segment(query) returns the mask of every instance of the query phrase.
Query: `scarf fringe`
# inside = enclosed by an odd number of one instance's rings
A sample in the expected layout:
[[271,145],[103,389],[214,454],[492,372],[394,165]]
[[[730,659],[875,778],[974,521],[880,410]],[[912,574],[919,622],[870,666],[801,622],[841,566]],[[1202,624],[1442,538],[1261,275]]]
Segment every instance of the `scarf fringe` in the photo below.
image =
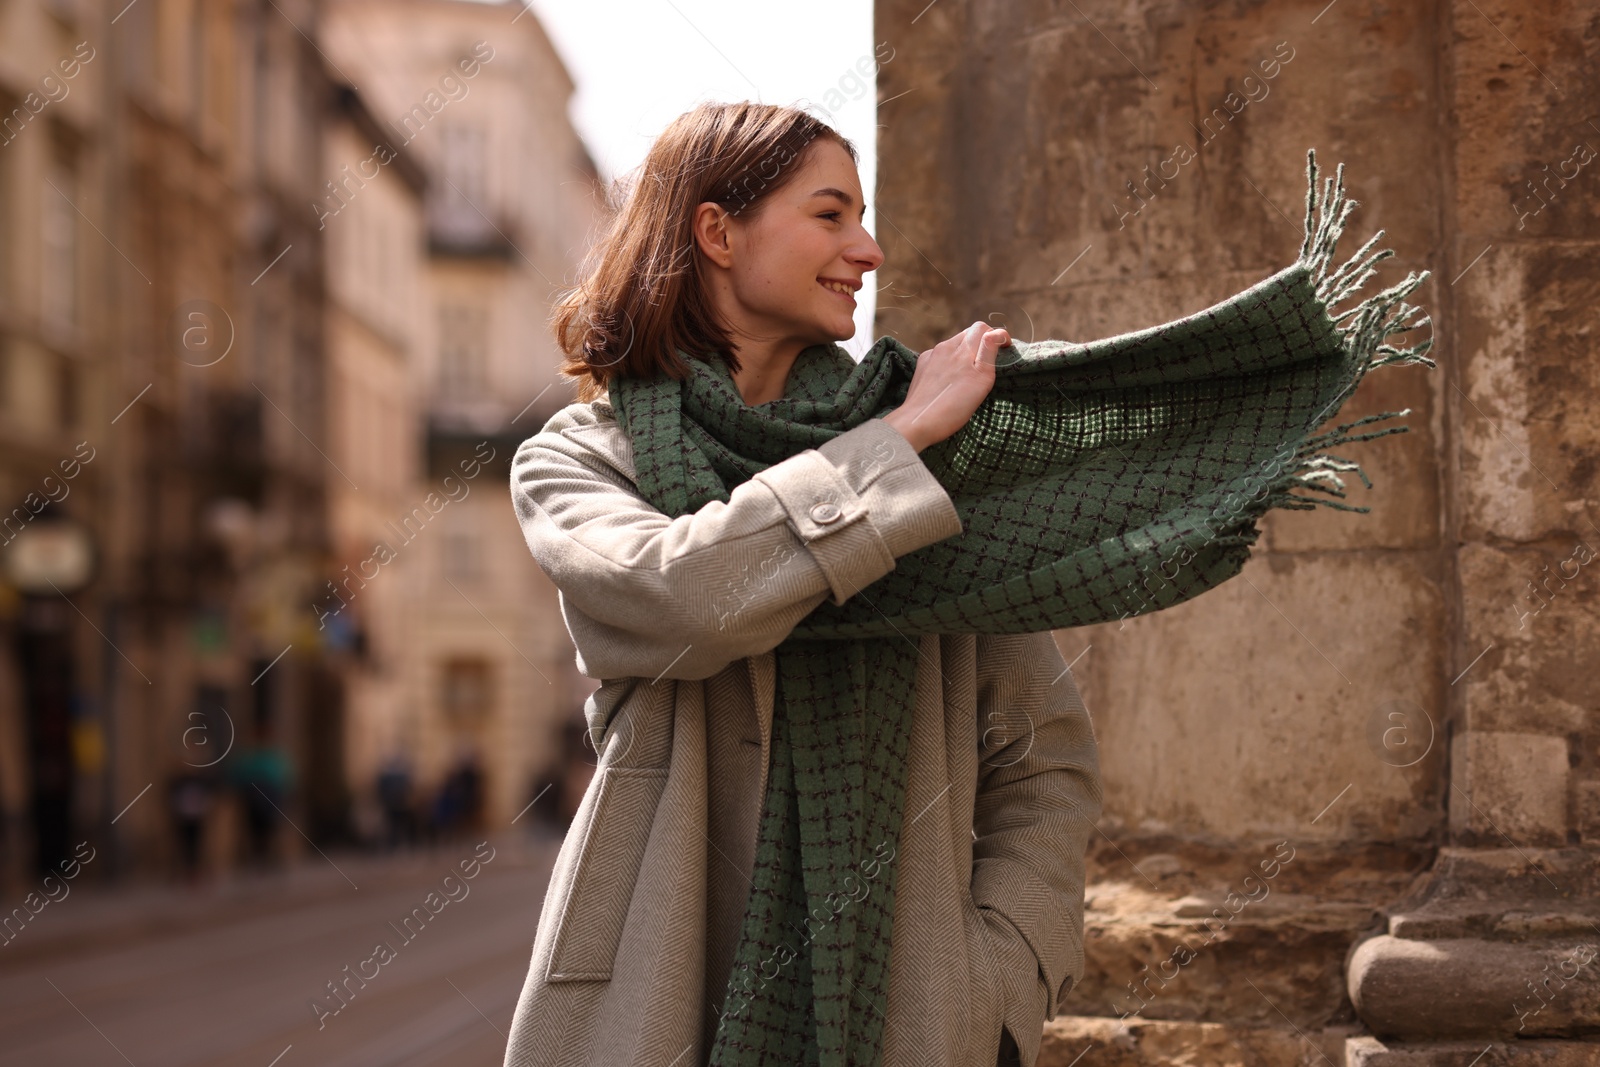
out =
[[[1431,324],[1431,317],[1404,300],[1430,276],[1430,271],[1410,272],[1403,280],[1336,314],[1333,306],[1355,293],[1376,271],[1376,264],[1394,255],[1393,249],[1372,249],[1386,233],[1382,228],[1337,268],[1332,267],[1336,244],[1357,201],[1348,197],[1343,186],[1344,163],[1339,163],[1332,178],[1324,178],[1322,195],[1318,197],[1315,149],[1307,150],[1305,234],[1297,262],[1309,268],[1317,297],[1335,325],[1348,359],[1349,379],[1323,410],[1336,410],[1356,389],[1367,372],[1382,366],[1416,364],[1437,366],[1426,354],[1433,346],[1432,336],[1411,345],[1390,344],[1387,339]],[[1409,431],[1405,424],[1352,436],[1349,431],[1364,424],[1410,414],[1410,408],[1367,416],[1305,439],[1296,449],[1294,461],[1268,481],[1257,517],[1273,506],[1305,511],[1320,506],[1363,513],[1370,510],[1312,496],[1297,495],[1291,491],[1300,487],[1343,499],[1345,484],[1338,472],[1355,472],[1369,490],[1373,484],[1356,462],[1328,453],[1323,449]]]

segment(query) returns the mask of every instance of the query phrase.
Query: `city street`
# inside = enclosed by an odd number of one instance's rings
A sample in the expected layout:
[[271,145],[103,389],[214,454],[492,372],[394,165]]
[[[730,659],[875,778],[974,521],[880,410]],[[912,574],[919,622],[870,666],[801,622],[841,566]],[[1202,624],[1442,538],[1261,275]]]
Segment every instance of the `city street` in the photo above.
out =
[[[388,857],[313,854],[291,872],[248,876],[215,888],[125,888],[110,892],[81,883],[67,896],[48,905],[0,951],[0,1064],[37,1067],[131,1064],[140,1067],[303,1067],[313,1065],[498,1067],[515,1004],[525,975],[544,890],[559,840],[518,834],[479,845],[475,839]],[[336,999],[327,984],[338,981],[344,999]]]

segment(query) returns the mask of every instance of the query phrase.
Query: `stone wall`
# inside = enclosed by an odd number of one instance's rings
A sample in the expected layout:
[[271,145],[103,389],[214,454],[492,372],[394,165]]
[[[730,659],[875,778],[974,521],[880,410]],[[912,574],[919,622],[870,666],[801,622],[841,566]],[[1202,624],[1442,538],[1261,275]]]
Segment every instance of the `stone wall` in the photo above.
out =
[[[1357,868],[1391,876],[1309,895],[1372,905],[1373,918],[1348,922],[1346,942],[1394,933],[1395,915],[1447,896],[1440,883],[1482,877],[1495,863],[1434,863],[1440,851],[1507,849],[1574,899],[1586,857],[1600,838],[1600,613],[1595,612],[1600,364],[1594,345],[1600,280],[1600,12],[1575,0],[1526,5],[1500,0],[1390,4],[1367,0],[1252,3],[876,0],[875,38],[893,44],[898,59],[880,71],[878,237],[886,252],[877,329],[921,349],[983,317],[1023,339],[1095,339],[1204,309],[1290,264],[1302,241],[1307,148],[1327,175],[1344,162],[1346,190],[1359,202],[1340,245],[1342,259],[1381,227],[1394,251],[1364,293],[1426,268],[1433,274],[1411,298],[1432,314],[1437,366],[1381,368],[1366,379],[1336,421],[1410,407],[1409,432],[1337,450],[1362,464],[1374,487],[1346,475],[1347,500],[1372,512],[1272,511],[1243,574],[1193,602],[1136,619],[1057,633],[1096,721],[1105,779],[1101,903],[1123,886],[1156,889],[1139,857],[1177,865],[1183,893],[1236,880],[1265,841],[1289,841],[1338,873],[1340,856],[1368,856]],[[1370,1012],[1351,973],[1355,999],[1293,1024],[1360,1033]],[[1143,964],[1132,954],[1090,962],[1112,988]],[[1510,878],[1478,892],[1513,908],[1529,891]],[[1167,1018],[1217,1025],[1199,992]],[[1108,998],[1088,998],[1089,975],[1071,1007],[1085,1016],[1114,1014]],[[1122,945],[1138,942],[1110,914],[1089,935]],[[1182,927],[1177,890],[1161,882],[1168,918]],[[1219,1038],[1193,1030],[1193,1049]]]

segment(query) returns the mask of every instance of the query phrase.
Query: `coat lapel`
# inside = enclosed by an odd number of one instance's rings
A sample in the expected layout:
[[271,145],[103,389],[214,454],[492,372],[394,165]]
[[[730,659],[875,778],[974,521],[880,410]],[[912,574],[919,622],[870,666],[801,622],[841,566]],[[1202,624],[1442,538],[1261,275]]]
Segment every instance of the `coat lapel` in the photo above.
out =
[[754,695],[762,754],[760,763],[761,771],[755,795],[758,805],[765,796],[771,756],[771,735],[774,710],[775,672],[775,652],[770,651],[749,657],[745,660],[749,668],[751,688]]

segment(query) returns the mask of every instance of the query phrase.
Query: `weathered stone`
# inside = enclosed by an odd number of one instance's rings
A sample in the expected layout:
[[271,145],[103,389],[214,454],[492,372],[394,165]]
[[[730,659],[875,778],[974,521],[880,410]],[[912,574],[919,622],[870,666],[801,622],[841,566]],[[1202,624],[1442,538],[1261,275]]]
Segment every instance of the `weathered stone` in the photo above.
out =
[[1060,1015],[1046,1026],[1035,1067],[1293,1067],[1336,1062],[1350,1028],[1296,1030],[1217,1023],[1136,1021],[1125,1024],[1113,1019]]
[[1459,279],[1460,309],[1456,344],[1461,365],[1460,481],[1464,540],[1476,541],[1494,537],[1520,542],[1548,541],[1550,550],[1564,553],[1583,537],[1600,553],[1600,534],[1593,497],[1600,465],[1600,363],[1593,359],[1594,329],[1587,313],[1600,302],[1600,277],[1595,276],[1593,248],[1557,242],[1495,244]]
[[1453,781],[1449,803],[1451,829],[1458,839],[1470,839],[1492,844],[1508,841],[1515,844],[1559,845],[1567,840],[1568,746],[1566,739],[1547,735],[1474,730],[1457,735],[1452,742]]
[[1411,1040],[1470,1036],[1498,1037],[1562,1035],[1590,1030],[1600,1015],[1600,981],[1596,981],[1597,938],[1548,940],[1524,943],[1475,939],[1419,941],[1380,935],[1359,944],[1348,963],[1349,996],[1362,1019],[1377,1034]]
[[1412,851],[1263,842],[1241,850],[1156,838],[1122,848],[1101,838],[1090,851],[1086,912],[1086,974],[1060,1006],[1065,1013],[1151,1020],[1186,1020],[1269,1027],[1281,1023],[1280,1011],[1297,1022],[1346,1022],[1354,1017],[1340,977],[1344,959],[1353,943],[1382,927],[1382,917],[1371,901],[1397,899],[1409,888],[1429,857]]
[[1350,1039],[1346,1046],[1344,1067],[1474,1067],[1479,1064],[1497,1067],[1593,1067],[1600,1062],[1600,1044],[1581,1042],[1522,1040],[1503,1043],[1453,1042],[1403,1043],[1364,1036]]
[[1456,223],[1463,239],[1476,245],[1465,251],[1468,259],[1489,241],[1600,238],[1600,159],[1577,165],[1574,148],[1581,143],[1600,150],[1600,134],[1587,121],[1595,118],[1592,99],[1582,89],[1593,74],[1594,10],[1583,3],[1522,4],[1514,0],[1453,0],[1449,57],[1457,147],[1452,156],[1457,175],[1453,185]]
[[[1594,12],[1570,0],[1531,8],[1499,0],[1400,5],[1375,0],[1098,3],[877,0],[875,25],[909,61],[889,68],[881,157],[915,162],[882,171],[890,290],[884,323],[922,348],[983,317],[1026,339],[1107,337],[1203,309],[1284,266],[1299,248],[1304,148],[1315,146],[1326,177],[1342,161],[1353,211],[1340,249],[1351,251],[1380,227],[1394,255],[1366,285],[1368,294],[1423,266],[1434,273],[1413,298],[1433,315],[1438,369],[1386,368],[1370,375],[1331,423],[1409,407],[1408,432],[1331,450],[1362,465],[1374,489],[1348,475],[1344,502],[1368,512],[1273,511],[1242,575],[1202,598],[1153,615],[1057,634],[1095,716],[1107,796],[1087,896],[1087,971],[1067,1010],[1110,1017],[1129,1007],[1127,983],[1154,972],[1227,896],[1264,839],[1328,848],[1373,841],[1446,844],[1426,878],[1414,866],[1355,883],[1324,866],[1321,881],[1294,882],[1313,865],[1296,863],[1120,1029],[1112,1019],[1057,1018],[1039,1062],[1096,1064],[1323,1062],[1293,1031],[1321,1041],[1330,1064],[1355,1006],[1318,981],[1344,969],[1342,950],[1370,931],[1460,945],[1448,953],[1419,941],[1372,968],[1375,979],[1433,951],[1427,981],[1505,1000],[1493,1011],[1513,1019],[1501,976],[1461,975],[1514,950],[1539,954],[1586,936],[1600,888],[1591,866],[1600,836],[1600,683],[1588,661],[1600,638],[1589,574],[1558,570],[1581,537],[1600,549],[1600,372],[1592,310],[1599,304],[1600,158],[1599,128],[1584,89],[1600,43]],[[1397,1047],[1353,1040],[1350,1064],[1600,1063],[1591,1044],[1488,1042]],[[1427,1006],[1438,1034],[1484,1026],[1485,1004],[1439,994]],[[1405,1012],[1417,997],[1405,982],[1365,990],[1374,1018]]]
[[1440,850],[1434,864],[1405,900],[1389,906],[1389,934],[1406,939],[1446,939],[1525,940],[1531,937],[1559,938],[1600,933],[1600,856],[1585,848],[1545,849],[1514,846],[1500,849],[1448,847]]
[[1586,844],[1600,843],[1600,781],[1583,781],[1576,784],[1577,792],[1577,819],[1582,842]]
[[[1471,682],[1460,687],[1472,729],[1582,736],[1592,730],[1592,709],[1600,704],[1600,680],[1585,651],[1600,646],[1600,615],[1594,611],[1595,596],[1600,590],[1600,535],[1522,546],[1464,545],[1460,554],[1461,581],[1472,593],[1463,608],[1467,649],[1485,652],[1466,676]],[[1593,558],[1584,550],[1582,541],[1595,549]],[[1594,560],[1589,566],[1578,564],[1584,557]]]
[[[1442,704],[1448,684],[1438,632],[1424,622],[1441,612],[1441,591],[1412,558],[1398,554],[1271,554],[1250,560],[1238,578],[1193,601],[1157,613],[1065,634],[1060,642],[1069,660],[1093,645],[1078,670],[1091,707],[1116,710],[1096,717],[1105,784],[1107,825],[1142,834],[1178,830],[1234,837],[1280,833],[1294,841],[1371,833],[1393,840],[1422,835],[1437,820],[1439,784],[1434,776],[1444,757]],[[1239,664],[1224,683],[1213,673],[1217,663]],[[1245,666],[1270,662],[1284,665],[1271,673]],[[1408,735],[1397,732],[1391,715],[1400,715]],[[1332,623],[1366,614],[1359,624]],[[1381,614],[1360,606],[1382,604]]]

